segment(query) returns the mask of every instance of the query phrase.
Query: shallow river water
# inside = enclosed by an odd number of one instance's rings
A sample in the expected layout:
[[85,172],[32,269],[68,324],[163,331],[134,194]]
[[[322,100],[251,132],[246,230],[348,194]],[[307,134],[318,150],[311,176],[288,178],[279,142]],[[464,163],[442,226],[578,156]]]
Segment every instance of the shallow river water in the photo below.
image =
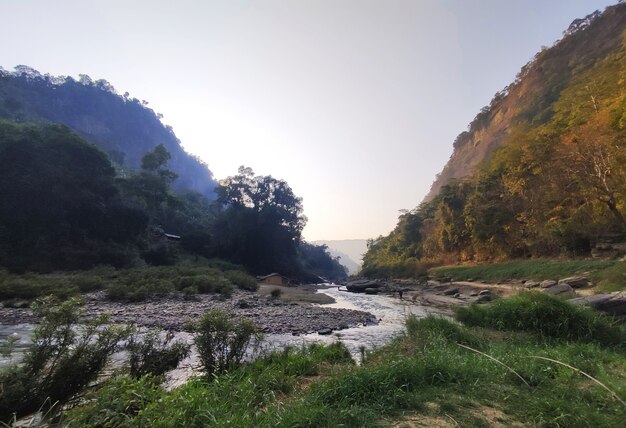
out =
[[[339,340],[345,344],[357,362],[360,358],[360,348],[364,347],[369,350],[383,346],[404,329],[404,321],[409,314],[414,314],[419,317],[424,317],[427,313],[425,308],[394,297],[351,293],[338,290],[336,286],[330,286],[317,291],[327,294],[335,299],[335,303],[323,306],[329,307],[362,310],[372,313],[379,321],[378,325],[359,326],[336,331],[328,335],[322,335],[315,333],[295,336],[291,334],[267,334],[260,346],[264,350],[278,350],[288,346],[301,346],[313,343],[332,343]],[[0,324],[0,344],[5,343],[9,335],[19,336],[19,340],[16,344],[15,351],[10,359],[0,356],[0,367],[5,366],[19,359],[21,352],[29,343],[29,338],[33,327],[31,324],[7,325]],[[185,381],[198,367],[197,354],[193,354],[184,361],[179,368],[168,375],[168,386],[173,387],[179,385]],[[191,343],[193,339],[192,334],[181,332],[176,334],[175,339]]]

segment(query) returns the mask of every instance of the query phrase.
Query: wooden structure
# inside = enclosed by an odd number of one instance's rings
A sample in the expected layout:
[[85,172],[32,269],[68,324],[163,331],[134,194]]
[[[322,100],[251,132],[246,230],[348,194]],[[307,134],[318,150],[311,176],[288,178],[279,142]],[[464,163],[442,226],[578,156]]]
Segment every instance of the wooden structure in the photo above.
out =
[[282,286],[288,286],[292,285],[292,281],[288,278],[284,277],[284,276],[277,273],[271,273],[271,274],[264,276],[257,277],[257,280],[262,284]]

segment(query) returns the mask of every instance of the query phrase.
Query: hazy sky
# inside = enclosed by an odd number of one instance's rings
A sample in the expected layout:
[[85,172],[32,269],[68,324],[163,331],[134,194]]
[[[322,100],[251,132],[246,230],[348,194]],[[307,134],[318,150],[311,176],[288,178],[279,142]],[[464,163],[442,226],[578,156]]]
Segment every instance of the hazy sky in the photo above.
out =
[[400,209],[411,209],[421,201],[452,152],[452,142],[496,92],[511,82],[521,67],[544,45],[552,45],[573,20],[615,2],[599,0],[312,0],[222,1],[90,0],[0,0],[0,65],[9,70],[20,63],[54,75],[87,75],[108,80],[118,91],[150,102],[149,106],[163,115],[187,150],[205,160],[218,179],[235,174],[239,165],[251,166],[256,173],[285,179],[303,200],[309,222],[303,234],[308,240],[376,237],[393,229]]

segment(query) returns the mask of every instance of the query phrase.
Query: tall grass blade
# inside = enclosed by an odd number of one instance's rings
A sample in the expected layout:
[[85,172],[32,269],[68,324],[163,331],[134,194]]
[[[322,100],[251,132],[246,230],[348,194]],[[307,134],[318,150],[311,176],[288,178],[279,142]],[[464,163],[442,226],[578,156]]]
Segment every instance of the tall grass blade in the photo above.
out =
[[589,379],[596,383],[602,387],[606,390],[617,400],[626,408],[626,402],[621,399],[618,395],[604,384],[597,379],[585,372],[568,364],[562,362],[557,360],[545,357],[539,356],[527,356],[524,358],[531,358],[540,359],[556,363],[562,365],[571,369],[583,375]]
[[484,356],[492,360],[501,365],[514,374],[527,386],[530,387],[530,386],[522,376],[513,369],[505,364],[499,360],[487,354],[475,349],[465,345],[458,343],[456,344],[461,347],[469,350]]

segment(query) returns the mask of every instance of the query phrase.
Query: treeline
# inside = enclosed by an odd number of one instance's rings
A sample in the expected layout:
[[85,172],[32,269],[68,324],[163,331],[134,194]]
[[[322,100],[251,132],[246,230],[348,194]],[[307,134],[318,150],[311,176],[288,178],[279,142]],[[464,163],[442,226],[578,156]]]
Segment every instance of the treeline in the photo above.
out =
[[0,121],[0,266],[14,272],[88,269],[97,265],[109,265],[120,268],[144,264],[159,265],[174,265],[182,255],[222,259],[245,266],[251,273],[264,274],[276,271],[303,281],[319,280],[318,275],[332,280],[345,277],[345,270],[325,250],[302,242],[301,232],[306,222],[300,199],[295,196],[286,182],[269,177],[255,176],[250,169],[241,169],[239,175],[224,180],[218,188],[218,201],[212,201],[197,192],[173,192],[172,185],[178,176],[168,168],[170,153],[160,144],[142,157],[140,170],[134,173],[118,174],[106,154],[83,140],[66,126]]
[[202,194],[210,199],[214,198],[213,190],[216,184],[211,172],[205,163],[184,151],[172,128],[162,123],[162,115],[152,110],[147,102],[133,97],[129,93],[119,94],[110,83],[103,79],[95,80],[82,73],[77,80],[69,76],[53,76],[41,73],[28,66],[20,65],[10,72],[0,68],[0,118],[18,122],[43,122],[64,124],[76,132],[85,140],[95,145],[109,156],[117,168],[124,170],[136,170],[140,168],[143,155],[161,143],[171,155],[169,168],[178,174],[178,179],[172,184],[176,191],[192,190]]
[[366,276],[412,276],[422,272],[424,263],[468,261],[490,261],[517,258],[567,255],[586,256],[596,244],[605,240],[623,238],[626,231],[626,82],[626,48],[623,43],[587,71],[576,74],[566,86],[558,85],[546,89],[541,117],[527,114],[516,116],[503,146],[495,150],[476,173],[466,179],[454,181],[443,187],[434,198],[401,215],[397,225],[390,235],[369,241],[362,272]]

